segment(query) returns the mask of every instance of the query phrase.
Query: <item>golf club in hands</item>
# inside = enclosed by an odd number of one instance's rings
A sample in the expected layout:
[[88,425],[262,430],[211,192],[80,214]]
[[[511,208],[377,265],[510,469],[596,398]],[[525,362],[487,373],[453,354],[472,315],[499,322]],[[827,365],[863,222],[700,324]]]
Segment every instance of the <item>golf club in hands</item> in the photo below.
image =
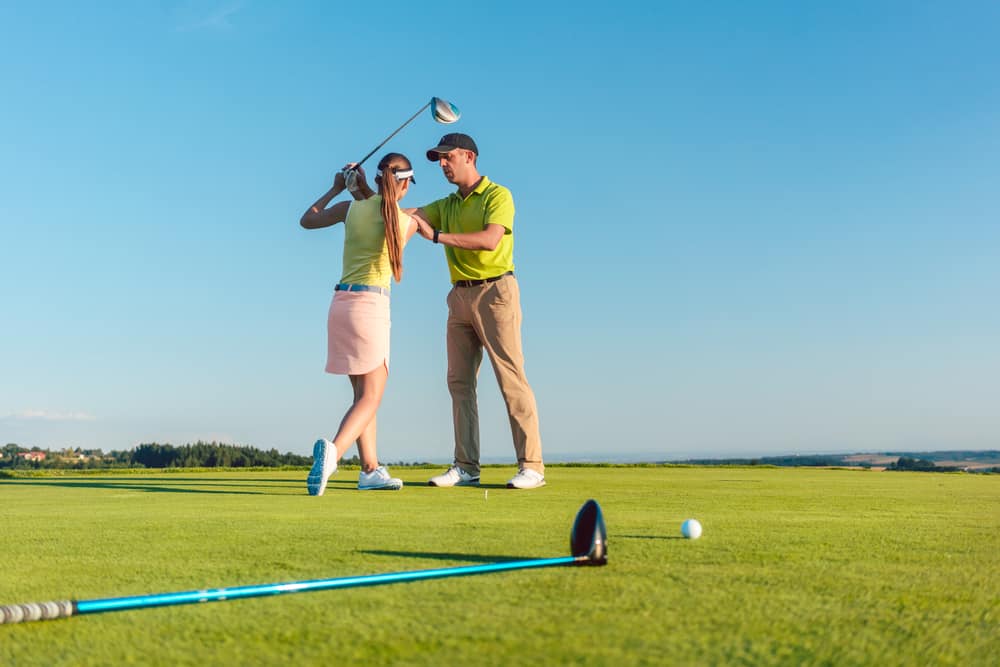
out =
[[360,587],[516,570],[564,565],[604,565],[607,561],[607,532],[601,508],[594,499],[586,501],[578,512],[571,531],[570,542],[572,556],[523,560],[468,566],[269,584],[89,600],[68,600],[0,606],[0,624],[8,624],[65,618],[78,615],[206,602],[231,600],[289,593]]
[[410,123],[420,115],[425,109],[430,108],[434,120],[439,123],[446,124],[450,124],[458,121],[461,115],[459,109],[453,104],[441,98],[436,97],[432,97],[430,101],[419,109],[419,110],[364,157],[356,164],[355,169],[360,166],[391,139]]

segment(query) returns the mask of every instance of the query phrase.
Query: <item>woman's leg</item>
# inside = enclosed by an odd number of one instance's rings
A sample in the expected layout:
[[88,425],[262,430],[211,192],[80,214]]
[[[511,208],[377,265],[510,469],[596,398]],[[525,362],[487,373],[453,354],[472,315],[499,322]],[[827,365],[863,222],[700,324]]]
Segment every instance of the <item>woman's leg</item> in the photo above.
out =
[[[362,469],[365,472],[370,472],[376,469],[379,465],[376,451],[377,423],[377,414],[372,416],[370,421],[356,441]],[[361,399],[362,393],[361,389],[362,385],[361,376],[349,376],[354,390],[354,401],[357,402]]]
[[364,375],[350,375],[354,389],[355,401],[344,416],[334,440],[338,461],[353,444],[357,442],[363,468],[367,473],[378,466],[375,444],[375,416],[383,395],[387,376],[387,370],[384,364]]

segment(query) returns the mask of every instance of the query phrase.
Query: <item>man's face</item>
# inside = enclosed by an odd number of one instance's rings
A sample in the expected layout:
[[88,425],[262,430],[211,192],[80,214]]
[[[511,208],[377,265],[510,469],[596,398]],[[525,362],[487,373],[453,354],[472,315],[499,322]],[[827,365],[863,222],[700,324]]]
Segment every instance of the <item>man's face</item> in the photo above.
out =
[[474,152],[461,149],[455,149],[446,153],[438,153],[440,165],[444,175],[449,182],[455,184],[467,180],[467,176],[474,167]]

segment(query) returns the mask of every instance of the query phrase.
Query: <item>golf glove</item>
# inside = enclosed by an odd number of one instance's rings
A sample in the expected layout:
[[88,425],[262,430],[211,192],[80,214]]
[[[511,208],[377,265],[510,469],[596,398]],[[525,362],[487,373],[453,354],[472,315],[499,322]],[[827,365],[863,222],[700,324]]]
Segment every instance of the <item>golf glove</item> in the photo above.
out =
[[342,172],[344,177],[345,184],[348,190],[353,193],[359,189],[358,180],[357,178],[358,174],[356,170],[352,169],[347,169]]

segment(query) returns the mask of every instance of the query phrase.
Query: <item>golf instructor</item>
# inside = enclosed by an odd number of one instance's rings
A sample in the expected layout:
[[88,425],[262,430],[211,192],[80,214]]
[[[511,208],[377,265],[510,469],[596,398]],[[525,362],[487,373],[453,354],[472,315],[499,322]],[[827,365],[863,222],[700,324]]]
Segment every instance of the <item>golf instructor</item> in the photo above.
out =
[[478,485],[480,478],[480,442],[477,394],[477,378],[485,347],[507,407],[519,471],[507,484],[507,488],[530,489],[545,485],[541,442],[536,401],[525,374],[521,335],[521,312],[518,283],[514,275],[513,250],[514,201],[509,190],[477,172],[478,148],[472,137],[459,133],[445,134],[437,146],[427,151],[428,160],[438,162],[446,179],[458,187],[456,192],[413,211],[420,235],[437,244],[443,245],[453,286],[448,295],[447,344],[447,382],[452,399],[455,441],[454,464],[444,473],[429,479],[430,486]]

